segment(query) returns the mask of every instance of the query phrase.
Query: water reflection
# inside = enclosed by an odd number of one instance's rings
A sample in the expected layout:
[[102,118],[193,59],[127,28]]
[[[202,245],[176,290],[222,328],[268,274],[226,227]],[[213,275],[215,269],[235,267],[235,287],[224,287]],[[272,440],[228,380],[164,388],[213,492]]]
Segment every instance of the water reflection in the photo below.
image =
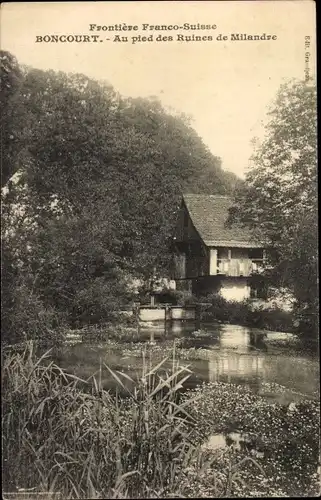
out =
[[222,376],[226,376],[230,383],[235,377],[248,377],[248,376],[257,378],[264,375],[264,359],[263,357],[247,355],[242,355],[238,353],[230,353],[224,356],[218,356],[213,353],[209,360],[209,381],[214,382],[222,381]]
[[226,329],[228,328],[222,329],[220,336],[220,345],[221,349],[237,349],[238,352],[248,352],[250,345],[250,336],[249,332],[245,330],[241,328]]
[[218,450],[223,450],[229,447],[240,451],[244,451],[255,457],[259,458],[263,458],[265,454],[263,444],[257,438],[249,435],[250,434],[239,432],[230,432],[225,434],[221,433],[211,435],[207,441],[203,445],[203,449]]
[[[193,387],[202,382],[224,382],[247,385],[256,393],[261,394],[272,400],[281,400],[285,404],[307,396],[313,396],[319,387],[319,365],[317,359],[312,359],[300,353],[296,356],[283,349],[277,353],[270,350],[267,340],[270,336],[284,338],[287,334],[279,334],[232,325],[208,325],[197,332],[193,331],[193,325],[178,322],[167,332],[166,339],[161,328],[154,328],[152,338],[158,343],[167,342],[171,343],[170,339],[179,338],[181,347],[196,350],[196,356],[191,350],[191,358],[186,362],[194,373],[186,383],[186,387]],[[143,358],[132,355],[130,348],[127,354],[112,351],[106,346],[91,346],[80,344],[70,347],[60,355],[59,364],[82,378],[86,378],[93,374],[99,367],[100,360],[115,370],[122,371],[135,378],[141,371]],[[106,369],[102,371],[103,386],[110,388],[114,383]],[[275,387],[270,384],[277,384],[288,388],[288,393],[278,394]],[[145,341],[150,340],[150,331],[146,329]],[[201,355],[197,355],[197,349],[202,349]]]
[[[220,328],[219,336],[215,337],[220,349],[210,350],[208,361],[208,381],[213,382],[224,382],[249,385],[255,393],[263,394],[270,399],[281,400],[286,404],[290,401],[312,396],[318,388],[318,373],[319,369],[317,360],[312,360],[306,357],[289,355],[286,349],[277,354],[270,352],[266,340],[269,334],[276,338],[278,334],[274,332],[270,334],[261,330],[251,329],[239,326],[225,325]],[[267,391],[266,384],[276,384],[284,386],[289,389],[289,393],[275,394],[273,390]],[[284,334],[278,335],[283,338]]]
[[[277,353],[269,348],[268,342],[269,338],[276,340],[291,339],[291,334],[276,332],[268,332],[263,330],[233,325],[208,325],[195,335],[188,333],[182,344],[183,347],[204,348],[208,350],[208,361],[198,361],[192,362],[192,368],[200,379],[212,382],[223,382],[246,385],[250,387],[253,392],[263,395],[269,399],[287,404],[292,401],[314,396],[319,387],[319,365],[317,359],[313,359],[298,352],[296,357],[285,348]],[[278,393],[276,385],[280,385],[288,388],[282,394]],[[205,365],[208,371],[207,376],[205,374]],[[267,389],[273,383],[273,388]]]
[[256,334],[252,332],[250,332],[249,339],[249,350],[251,351],[256,350],[267,351],[268,349],[266,342],[267,335],[262,333]]

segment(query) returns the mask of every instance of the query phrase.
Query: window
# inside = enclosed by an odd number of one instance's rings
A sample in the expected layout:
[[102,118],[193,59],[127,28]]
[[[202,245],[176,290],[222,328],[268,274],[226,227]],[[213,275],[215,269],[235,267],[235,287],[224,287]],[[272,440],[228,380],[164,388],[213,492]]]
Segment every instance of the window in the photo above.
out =
[[219,260],[224,259],[228,259],[228,249],[226,248],[218,248],[218,253],[217,257]]
[[249,252],[249,258],[253,260],[263,260],[263,249],[259,248],[254,248],[256,249],[250,249]]

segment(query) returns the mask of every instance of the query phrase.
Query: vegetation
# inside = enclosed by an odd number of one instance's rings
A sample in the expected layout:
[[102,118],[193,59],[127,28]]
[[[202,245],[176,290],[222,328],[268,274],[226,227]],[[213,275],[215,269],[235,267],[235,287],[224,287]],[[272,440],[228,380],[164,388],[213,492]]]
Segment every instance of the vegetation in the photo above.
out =
[[[3,429],[5,454],[4,461],[4,475],[5,489],[12,489],[18,485],[26,487],[36,486],[45,491],[60,491],[64,498],[146,498],[170,491],[174,488],[179,466],[191,455],[192,448],[185,433],[186,423],[184,416],[178,417],[178,409],[175,404],[175,394],[188,370],[173,365],[173,373],[163,380],[155,374],[156,369],[143,368],[142,378],[131,392],[127,389],[128,399],[115,398],[102,389],[99,374],[92,377],[92,390],[88,390],[88,382],[66,374],[53,363],[44,363],[46,355],[36,361],[30,347],[21,354],[12,354],[6,358],[3,368]],[[124,375],[111,372],[118,384],[123,388],[128,380]]]
[[[266,272],[269,282],[280,288],[289,287],[295,296],[294,319],[277,308],[252,311],[247,303],[238,304],[214,298],[207,318],[263,328],[283,330],[296,328],[306,338],[316,338],[318,302],[317,297],[316,141],[315,90],[313,86],[296,82],[282,86],[274,106],[264,142],[256,148],[252,166],[244,184],[222,171],[219,159],[209,152],[193,129],[187,117],[167,112],[156,99],[131,99],[121,97],[109,84],[96,82],[83,75],[70,75],[21,67],[11,53],[1,52],[4,155],[2,173],[3,188],[2,193],[2,342],[19,342],[27,338],[62,339],[65,328],[76,328],[120,322],[119,310],[149,291],[151,278],[168,274],[171,263],[170,242],[181,190],[214,193],[230,193],[239,186],[229,221],[247,224],[271,249],[269,267]],[[195,302],[194,298],[183,292],[164,291],[164,300],[180,304]],[[134,284],[137,278],[141,279],[139,286]]]
[[266,136],[262,143],[257,142],[251,168],[248,172],[244,185],[239,189],[235,199],[235,205],[231,212],[230,222],[242,223],[250,227],[255,233],[259,240],[263,241],[270,250],[270,268],[268,274],[270,281],[280,287],[287,287],[293,292],[295,299],[295,313],[297,321],[297,330],[307,339],[316,339],[318,334],[317,237],[317,174],[316,149],[317,139],[316,88],[314,84],[293,81],[282,85],[270,113],[270,121],[266,128]]
[[[173,353],[171,369],[165,370],[165,359],[153,367],[145,358],[141,374],[135,380],[120,372],[113,371],[101,363],[100,370],[85,381],[65,372],[50,359],[48,351],[43,357],[35,356],[30,342],[23,352],[5,352],[2,367],[2,388],[3,410],[2,424],[3,444],[3,486],[5,491],[20,487],[46,491],[61,492],[63,498],[163,498],[171,497],[282,496],[317,494],[315,471],[318,451],[318,404],[306,400],[291,409],[276,404],[272,405],[249,390],[228,384],[207,384],[180,396],[181,389],[191,373],[189,369],[178,364]],[[219,432],[227,434],[234,430],[248,432],[264,452],[261,458],[253,456],[248,449],[229,447],[213,451],[204,445],[212,434]],[[118,389],[113,395],[102,387],[102,368],[109,371]],[[120,391],[126,396],[120,398]]]
[[[200,393],[201,397],[191,411],[191,416],[198,420],[198,425],[208,437],[220,433],[224,435],[235,432],[246,437],[240,445],[229,450],[223,459],[219,452],[214,466],[221,471],[228,460],[233,464],[238,462],[247,454],[254,455],[262,470],[251,470],[252,464],[245,464],[237,477],[242,480],[236,481],[231,493],[234,496],[246,498],[250,496],[284,496],[288,497],[307,496],[319,496],[319,480],[316,470],[319,457],[319,433],[320,411],[318,402],[306,400],[287,406],[270,402],[265,398],[255,395],[249,388],[230,384],[210,383],[186,393],[186,400]],[[215,496],[214,489],[207,488],[207,496]],[[283,388],[274,384],[273,391],[282,392]]]
[[[266,400],[248,389],[228,384],[206,384],[194,390],[185,390],[192,373],[175,360],[206,359],[208,349],[188,349],[183,340],[175,340],[174,349],[166,343],[155,345],[150,351],[157,362],[154,367],[140,341],[143,335],[134,319],[120,312],[148,294],[152,279],[167,276],[171,263],[170,241],[181,192],[230,194],[238,187],[231,219],[249,226],[271,248],[268,278],[279,288],[290,287],[295,297],[294,317],[278,308],[254,308],[247,302],[229,302],[215,295],[205,299],[211,305],[203,312],[203,320],[233,323],[265,329],[291,331],[296,327],[308,338],[316,338],[317,291],[316,286],[316,157],[315,88],[298,83],[282,86],[273,110],[267,136],[254,155],[254,165],[243,186],[234,175],[223,172],[219,158],[210,153],[194,130],[190,118],[165,110],[157,99],[134,99],[121,97],[108,83],[95,81],[81,74],[66,74],[21,67],[12,54],[1,52],[2,189],[2,340],[6,345],[2,361],[2,392],[3,474],[4,490],[13,491],[19,488],[61,493],[63,498],[125,498],[303,496],[319,494],[315,468],[318,461],[319,408],[314,401],[304,400],[290,408]],[[93,374],[87,358],[84,379],[67,372],[52,359],[53,349],[41,355],[46,344],[60,346],[70,333],[80,333],[84,342],[101,341],[109,348],[108,363],[113,364],[113,349],[120,349],[122,356],[135,356],[142,373],[132,378],[100,361],[100,369]],[[188,305],[198,300],[186,292],[164,290],[163,301]],[[209,437],[222,434],[227,445],[215,450],[208,448]],[[233,446],[232,432],[247,436],[241,447]],[[113,382],[110,391],[102,378],[107,371]]]
[[291,311],[286,311],[275,302],[256,304],[250,299],[245,299],[240,302],[238,301],[228,300],[216,293],[203,296],[197,297],[185,291],[173,290],[168,290],[164,295],[167,303],[171,303],[175,305],[194,306],[200,305],[201,322],[216,322],[230,324],[235,324],[263,329],[276,331],[293,332],[295,329],[294,323],[296,318]]
[[294,330],[292,314],[276,306],[271,306],[261,305],[255,308],[250,300],[245,300],[241,302],[229,301],[217,295],[213,295],[207,299],[211,305],[205,310],[201,320],[206,321],[216,321],[224,323],[236,324],[256,328],[277,331],[291,332]]
[[[148,288],[151,276],[165,276],[171,263],[170,239],[182,190],[223,194],[231,192],[237,180],[235,176],[223,172],[219,158],[210,153],[192,127],[189,117],[166,111],[157,99],[137,99],[123,98],[108,83],[100,83],[80,74],[66,74],[21,67],[10,53],[1,52],[3,98],[5,102],[2,120],[4,157],[2,172],[2,189],[3,307],[3,339],[20,341],[25,334],[30,339],[44,324],[34,325],[38,317],[52,316],[71,327],[113,321],[119,308],[135,297],[133,279],[140,278]],[[28,313],[27,302],[31,305],[30,320],[25,317]]]

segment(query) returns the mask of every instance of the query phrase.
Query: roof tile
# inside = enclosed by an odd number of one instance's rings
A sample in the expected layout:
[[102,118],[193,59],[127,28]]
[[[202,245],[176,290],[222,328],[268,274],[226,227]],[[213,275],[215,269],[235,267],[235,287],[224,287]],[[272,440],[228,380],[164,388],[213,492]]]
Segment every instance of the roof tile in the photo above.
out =
[[239,225],[234,224],[230,227],[226,226],[229,208],[232,204],[232,198],[228,196],[218,195],[183,194],[183,199],[195,228],[207,246],[253,247],[262,247],[259,243],[255,241],[249,230]]

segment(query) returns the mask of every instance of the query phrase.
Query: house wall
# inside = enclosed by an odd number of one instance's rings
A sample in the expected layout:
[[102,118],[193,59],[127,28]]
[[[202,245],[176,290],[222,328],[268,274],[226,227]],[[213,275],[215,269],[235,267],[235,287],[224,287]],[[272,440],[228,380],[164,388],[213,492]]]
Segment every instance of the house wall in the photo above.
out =
[[241,301],[250,298],[250,293],[251,289],[246,279],[239,278],[241,279],[232,279],[224,278],[221,280],[219,293],[224,299],[234,301]]
[[174,275],[176,279],[182,279],[186,277],[186,254],[182,252],[180,253],[176,253],[174,256]]
[[176,239],[178,242],[194,240],[199,238],[198,234],[194,227],[188,212],[185,206],[186,205],[182,205],[179,211],[175,234]]
[[210,255],[209,270],[209,274],[212,276],[217,274],[218,268],[218,263],[217,259],[218,255],[218,250],[215,248],[210,248]]
[[218,275],[216,276],[211,276],[201,277],[192,281],[192,292],[197,296],[199,296],[217,293],[227,300],[236,301],[241,301],[250,297],[251,286],[246,278],[226,278]]
[[[217,248],[217,274],[223,274],[227,276],[231,276],[235,277],[240,276],[250,276],[252,269],[252,260],[249,256],[249,249],[245,248]],[[212,248],[211,250],[211,269],[214,267],[215,254]],[[213,255],[213,262],[212,260]]]
[[185,205],[183,205],[180,210],[175,235],[174,277],[175,279],[194,278],[201,276],[205,276],[209,274],[209,265],[210,261],[209,254],[209,250],[204,244],[194,227]]
[[201,276],[207,276],[209,273],[208,269],[209,267],[209,260],[208,251],[199,238],[186,244],[186,278],[195,278]]

